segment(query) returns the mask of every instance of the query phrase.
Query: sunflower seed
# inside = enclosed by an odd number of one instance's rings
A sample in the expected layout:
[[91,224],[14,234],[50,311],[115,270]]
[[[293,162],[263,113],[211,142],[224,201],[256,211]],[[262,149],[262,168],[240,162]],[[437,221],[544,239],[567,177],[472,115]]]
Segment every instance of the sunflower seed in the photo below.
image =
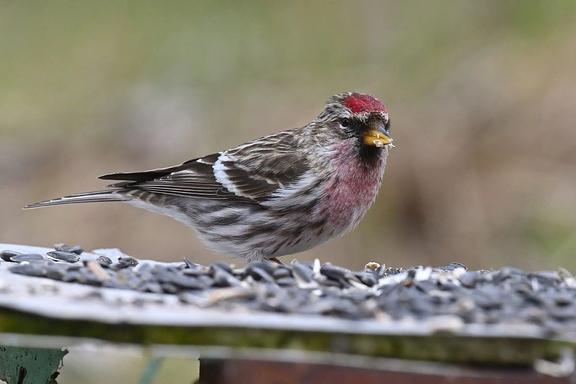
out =
[[9,270],[13,273],[30,276],[42,277],[46,274],[46,270],[45,266],[41,263],[22,263],[9,268]]
[[[511,266],[492,271],[467,271],[464,265],[456,263],[437,268],[428,267],[394,268],[374,263],[360,271],[352,271],[336,265],[295,261],[288,265],[279,265],[267,262],[250,263],[245,268],[237,268],[225,263],[215,263],[208,267],[186,260],[182,263],[158,263],[147,261],[140,263],[132,257],[121,256],[115,264],[107,256],[100,256],[95,260],[83,254],[81,248],[59,245],[57,249],[48,253],[48,257],[5,250],[0,253],[2,260],[16,262],[9,270],[17,274],[119,289],[127,289],[158,294],[177,295],[181,303],[200,306],[215,306],[231,311],[265,311],[269,312],[311,314],[351,319],[370,318],[433,320],[438,316],[453,317],[464,323],[487,324],[517,324],[538,325],[546,335],[566,334],[576,336],[576,280],[572,274],[565,270],[527,273]],[[135,304],[144,304],[148,299],[136,299]]]
[[11,261],[19,263],[24,262],[34,262],[41,261],[45,260],[45,257],[39,254],[19,254],[11,257]]
[[110,267],[113,263],[113,262],[109,257],[101,255],[102,256],[98,256],[96,260],[100,265],[101,266],[106,268]]
[[273,277],[264,269],[259,265],[254,265],[250,264],[246,269],[246,273],[254,278],[255,280],[260,281],[264,281],[268,283],[275,284],[275,281]]
[[277,268],[272,272],[272,276],[276,279],[284,278],[285,277],[289,277],[292,275],[291,270],[284,266],[282,266]]
[[313,270],[309,267],[302,263],[296,262],[292,265],[294,276],[300,280],[306,283],[308,283],[312,282],[313,278]]
[[212,266],[213,271],[213,275],[214,285],[217,287],[221,287],[240,286],[242,282],[231,273],[227,270],[217,265]]
[[118,258],[118,262],[112,266],[117,269],[121,269],[131,267],[138,265],[138,261],[134,258],[130,256],[122,256]]
[[478,278],[478,273],[476,272],[467,272],[459,276],[459,280],[464,287],[469,288],[473,288],[475,285]]
[[0,258],[5,261],[10,262],[12,261],[12,257],[14,257],[20,255],[21,253],[13,251],[7,250],[2,250],[4,251],[0,252]]
[[47,252],[47,255],[55,259],[71,263],[74,263],[80,260],[80,256],[75,253],[65,251],[56,250],[54,251]]
[[80,255],[85,251],[79,246],[72,246],[65,244],[57,244],[53,246],[56,251],[70,252],[78,255]]

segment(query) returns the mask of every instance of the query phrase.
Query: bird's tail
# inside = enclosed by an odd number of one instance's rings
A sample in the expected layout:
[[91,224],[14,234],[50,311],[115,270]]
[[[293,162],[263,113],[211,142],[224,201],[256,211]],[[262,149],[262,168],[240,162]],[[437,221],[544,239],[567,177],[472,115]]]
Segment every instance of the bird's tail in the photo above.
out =
[[59,205],[82,203],[127,201],[131,199],[113,190],[102,190],[98,191],[80,193],[61,197],[49,200],[33,203],[25,206],[24,209],[31,209]]

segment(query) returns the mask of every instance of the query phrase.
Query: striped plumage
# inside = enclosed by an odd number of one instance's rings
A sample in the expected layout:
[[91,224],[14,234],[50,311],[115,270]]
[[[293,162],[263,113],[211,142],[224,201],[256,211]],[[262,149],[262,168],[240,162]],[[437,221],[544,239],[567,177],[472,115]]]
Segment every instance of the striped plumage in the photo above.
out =
[[305,250],[350,230],[358,223],[375,199],[381,184],[390,144],[388,111],[381,102],[369,95],[349,92],[333,96],[317,119],[303,127],[267,136],[225,151],[188,161],[176,166],[141,172],[108,174],[99,178],[119,181],[104,190],[73,195],[33,204],[26,208],[85,202],[120,201],[177,219],[194,228],[207,245],[219,252],[252,260],[268,259]]

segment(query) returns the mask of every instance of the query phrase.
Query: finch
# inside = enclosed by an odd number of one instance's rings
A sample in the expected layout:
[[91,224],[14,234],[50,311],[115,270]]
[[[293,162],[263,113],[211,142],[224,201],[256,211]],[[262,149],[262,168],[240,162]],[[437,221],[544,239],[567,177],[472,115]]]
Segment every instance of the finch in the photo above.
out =
[[223,151],[187,161],[179,165],[140,172],[114,173],[103,175],[100,179],[117,181],[101,190],[71,195],[32,204],[24,208],[34,208],[77,203],[108,202],[123,202],[174,218],[192,227],[207,246],[221,253],[243,258],[249,261],[261,261],[306,250],[349,231],[356,226],[373,203],[381,186],[389,150],[393,146],[390,134],[390,120],[387,106],[371,95],[355,92],[344,92],[331,97],[320,114],[305,126],[269,135]]

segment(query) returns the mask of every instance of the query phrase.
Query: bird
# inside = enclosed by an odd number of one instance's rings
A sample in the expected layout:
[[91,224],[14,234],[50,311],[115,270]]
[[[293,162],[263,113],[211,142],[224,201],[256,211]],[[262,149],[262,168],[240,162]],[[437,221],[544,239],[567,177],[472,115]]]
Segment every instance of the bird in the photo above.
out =
[[345,234],[356,226],[375,201],[381,186],[389,152],[394,145],[390,132],[390,120],[388,108],[376,97],[361,92],[343,92],[330,97],[317,117],[304,126],[271,134],[223,151],[186,161],[178,165],[138,172],[126,172],[105,174],[99,179],[115,181],[104,189],[70,195],[26,205],[27,209],[78,203],[109,202],[121,202],[171,217],[193,228],[201,240],[211,249],[219,253],[241,258],[249,262],[270,260],[281,263],[278,257],[298,253]]

